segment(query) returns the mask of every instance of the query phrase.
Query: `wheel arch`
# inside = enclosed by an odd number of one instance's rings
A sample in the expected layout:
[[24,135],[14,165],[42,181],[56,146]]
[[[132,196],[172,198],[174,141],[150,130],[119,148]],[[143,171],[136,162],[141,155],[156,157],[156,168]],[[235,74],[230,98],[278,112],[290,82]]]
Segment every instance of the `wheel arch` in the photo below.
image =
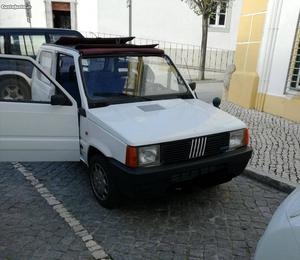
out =
[[87,163],[89,166],[91,158],[96,154],[99,154],[105,158],[107,157],[100,149],[94,146],[89,146],[87,156]]
[[30,89],[31,81],[31,79],[25,74],[21,72],[15,71],[1,71],[0,74],[0,81],[5,79],[14,78],[18,78],[20,79],[27,84]]

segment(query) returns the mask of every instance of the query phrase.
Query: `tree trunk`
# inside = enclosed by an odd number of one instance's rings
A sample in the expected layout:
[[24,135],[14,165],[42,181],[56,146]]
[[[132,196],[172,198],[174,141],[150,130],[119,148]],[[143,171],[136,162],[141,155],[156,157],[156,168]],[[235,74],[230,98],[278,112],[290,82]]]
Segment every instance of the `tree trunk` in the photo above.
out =
[[206,54],[207,47],[208,33],[208,17],[203,15],[202,16],[202,34],[201,49],[200,66],[200,79],[203,80],[205,79],[205,72]]

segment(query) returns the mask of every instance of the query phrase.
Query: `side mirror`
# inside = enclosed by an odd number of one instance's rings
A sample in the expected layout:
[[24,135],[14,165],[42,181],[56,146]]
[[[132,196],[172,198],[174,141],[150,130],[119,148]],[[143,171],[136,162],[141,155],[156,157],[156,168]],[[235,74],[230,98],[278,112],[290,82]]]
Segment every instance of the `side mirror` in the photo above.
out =
[[52,95],[51,98],[50,104],[53,105],[66,105],[68,102],[68,100],[64,95],[60,94],[54,94],[56,95]]
[[221,103],[221,99],[219,97],[215,97],[212,102],[215,107],[219,108],[219,107]]
[[189,83],[189,85],[193,92],[194,90],[195,92],[196,86],[196,82],[193,82]]

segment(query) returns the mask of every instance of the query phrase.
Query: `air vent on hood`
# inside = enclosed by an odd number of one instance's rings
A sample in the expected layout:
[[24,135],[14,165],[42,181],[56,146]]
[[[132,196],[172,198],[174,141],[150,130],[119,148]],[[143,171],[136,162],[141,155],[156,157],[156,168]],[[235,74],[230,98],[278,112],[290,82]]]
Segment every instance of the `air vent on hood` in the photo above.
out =
[[165,108],[157,104],[152,104],[154,105],[147,105],[141,106],[137,106],[138,108],[145,112],[150,112],[155,111],[164,110]]

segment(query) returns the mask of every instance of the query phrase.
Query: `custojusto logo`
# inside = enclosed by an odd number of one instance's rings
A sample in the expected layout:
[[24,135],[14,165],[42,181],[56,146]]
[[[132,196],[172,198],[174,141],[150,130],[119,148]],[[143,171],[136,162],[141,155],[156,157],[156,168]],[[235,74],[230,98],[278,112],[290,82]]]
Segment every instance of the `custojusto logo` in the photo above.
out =
[[30,4],[21,5],[17,4],[2,4],[0,5],[1,9],[10,9],[14,10],[23,9],[30,9],[32,8]]

